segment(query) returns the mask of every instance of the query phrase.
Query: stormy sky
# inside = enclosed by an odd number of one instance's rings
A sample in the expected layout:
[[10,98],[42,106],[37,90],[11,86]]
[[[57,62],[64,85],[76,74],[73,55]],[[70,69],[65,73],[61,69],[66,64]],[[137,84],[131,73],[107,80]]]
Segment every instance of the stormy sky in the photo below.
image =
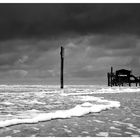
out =
[[60,47],[65,46],[65,84],[107,84],[107,80],[106,75],[109,70],[112,65],[115,69],[113,70],[122,68],[131,69],[136,76],[140,76],[140,4],[87,4],[46,4],[0,4],[0,84],[59,84],[60,62]]

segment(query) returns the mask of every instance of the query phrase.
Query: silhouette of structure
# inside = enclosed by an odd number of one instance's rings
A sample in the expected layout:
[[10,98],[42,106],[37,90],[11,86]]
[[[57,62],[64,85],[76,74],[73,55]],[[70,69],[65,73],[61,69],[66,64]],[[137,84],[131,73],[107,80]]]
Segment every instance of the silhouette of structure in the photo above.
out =
[[112,86],[110,87],[115,86],[122,86],[127,85],[131,86],[132,83],[135,83],[137,87],[138,83],[140,87],[140,77],[137,77],[132,74],[132,71],[124,69],[117,70],[116,72],[113,72],[113,67],[111,67],[111,72],[109,73],[107,73],[108,81],[108,86]]
[[61,55],[61,61],[60,74],[60,85],[61,83],[60,88],[63,89],[64,85],[63,70],[64,72],[64,49],[61,45],[60,57]]

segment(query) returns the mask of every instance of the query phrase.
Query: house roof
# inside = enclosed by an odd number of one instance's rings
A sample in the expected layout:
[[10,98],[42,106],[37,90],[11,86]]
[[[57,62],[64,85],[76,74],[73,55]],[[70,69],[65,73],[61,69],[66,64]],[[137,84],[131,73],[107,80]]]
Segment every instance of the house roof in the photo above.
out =
[[121,69],[119,70],[118,71],[117,69],[116,74],[130,74],[131,72],[131,70]]

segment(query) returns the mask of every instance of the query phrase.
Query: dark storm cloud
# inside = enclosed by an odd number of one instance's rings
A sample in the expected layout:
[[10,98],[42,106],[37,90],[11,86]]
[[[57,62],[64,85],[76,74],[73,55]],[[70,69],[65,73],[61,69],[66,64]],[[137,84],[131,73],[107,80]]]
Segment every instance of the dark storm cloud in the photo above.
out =
[[69,33],[85,34],[90,33],[134,33],[139,34],[140,30],[139,28],[140,20],[140,15],[139,17],[140,9],[140,4],[0,4],[0,39],[3,40],[14,38],[40,38],[44,37],[57,36]]
[[139,37],[140,29],[139,27],[140,23],[140,4],[0,4],[0,78],[3,79],[5,78],[14,80],[14,78],[25,78],[27,81],[34,78],[42,80],[42,79],[53,78],[59,79],[60,61],[59,48],[61,45],[65,46],[65,76],[69,78],[94,79],[105,77],[107,72],[111,65],[118,66],[132,66],[136,68],[139,64],[140,41]]
[[[121,40],[122,37],[115,40],[114,37],[109,36],[105,34],[112,33],[114,34],[119,33],[130,33],[132,30],[138,34],[140,21],[139,16],[139,9],[140,5],[138,4],[92,4],[0,4],[0,54],[12,52],[16,55],[13,55],[4,59],[11,58],[12,64],[16,63],[17,59],[20,59],[20,55],[24,53],[32,52],[30,59],[26,62],[31,62],[41,54],[41,52],[47,51],[53,48],[57,48],[61,44],[65,44],[64,41],[67,36],[76,34],[81,36],[89,33],[94,34],[99,33],[97,34],[105,33],[104,36],[97,37],[92,41],[90,40],[91,45],[98,46],[102,47],[102,44],[107,44],[107,48],[119,48],[130,47],[135,45],[135,40],[128,38],[125,42]],[[44,38],[46,42],[41,40]],[[4,60],[1,64],[5,62]],[[7,63],[11,63],[6,61]]]
[[[0,44],[0,70],[2,70],[6,68],[8,69],[14,67],[22,67],[20,66],[24,65],[24,68],[32,65],[38,59],[43,56],[43,53],[47,52],[49,49],[49,52],[56,49],[60,44],[61,41],[65,42],[62,40],[60,41],[59,39],[57,40],[43,40],[39,39],[41,40],[36,39],[38,40],[33,39],[29,40],[28,39],[24,40],[18,39],[12,39],[14,40],[1,41]],[[47,56],[49,54],[48,52]],[[48,56],[47,59],[49,59]],[[32,67],[34,67],[33,65]]]
[[104,76],[105,71],[101,70],[95,71],[97,70],[93,71],[95,70],[91,71],[84,69],[82,69],[71,73],[73,77],[87,78],[91,78],[95,77],[93,78],[98,77],[98,78]]
[[118,35],[120,36],[113,35],[109,36],[111,35],[98,35],[93,38],[91,35],[91,39],[89,38],[88,44],[95,47],[97,46],[98,48],[100,45],[100,48],[115,49],[128,49],[135,48],[138,41],[139,41],[137,36],[129,35]]
[[66,63],[71,65],[65,67],[65,68],[69,74],[70,73],[72,77],[80,77],[86,79],[91,77],[93,79],[102,77],[106,77],[106,73],[109,69],[112,66],[116,68],[117,69],[121,68],[132,69],[137,69],[134,71],[138,71],[139,66],[140,62],[140,40],[138,36],[130,35],[124,35],[116,36],[118,35],[113,36],[101,35],[92,35],[88,36],[85,36],[75,39],[67,45],[67,50],[68,52],[66,57],[69,61]]
[[[83,53],[84,56],[86,54],[87,57],[93,58],[95,59],[100,57],[111,56],[127,56],[132,55],[139,56],[140,49],[139,44],[140,44],[140,40],[139,40],[138,36],[130,35],[123,35],[115,36],[117,35],[112,36],[108,35],[89,35],[91,36],[86,36],[80,37],[76,39],[76,38],[73,40],[68,44],[67,45],[68,49],[70,47],[73,52],[71,55],[74,54],[78,55],[76,54],[79,52]],[[84,49],[84,54],[83,52]]]

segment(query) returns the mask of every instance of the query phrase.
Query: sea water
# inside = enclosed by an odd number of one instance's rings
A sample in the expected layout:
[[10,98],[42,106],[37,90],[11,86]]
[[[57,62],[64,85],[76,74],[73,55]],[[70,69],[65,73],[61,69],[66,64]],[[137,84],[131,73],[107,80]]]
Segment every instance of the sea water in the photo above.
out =
[[112,108],[117,108],[121,106],[120,102],[116,101],[106,100],[102,98],[98,97],[94,97],[94,94],[112,93],[131,92],[139,92],[140,88],[134,87],[111,87],[94,85],[77,85],[65,86],[65,88],[60,90],[59,86],[36,85],[0,85],[0,128],[7,126],[18,124],[27,123],[37,123],[41,121],[48,121],[52,119],[56,119],[59,118],[63,119],[73,117],[77,117],[90,113],[99,112]]

